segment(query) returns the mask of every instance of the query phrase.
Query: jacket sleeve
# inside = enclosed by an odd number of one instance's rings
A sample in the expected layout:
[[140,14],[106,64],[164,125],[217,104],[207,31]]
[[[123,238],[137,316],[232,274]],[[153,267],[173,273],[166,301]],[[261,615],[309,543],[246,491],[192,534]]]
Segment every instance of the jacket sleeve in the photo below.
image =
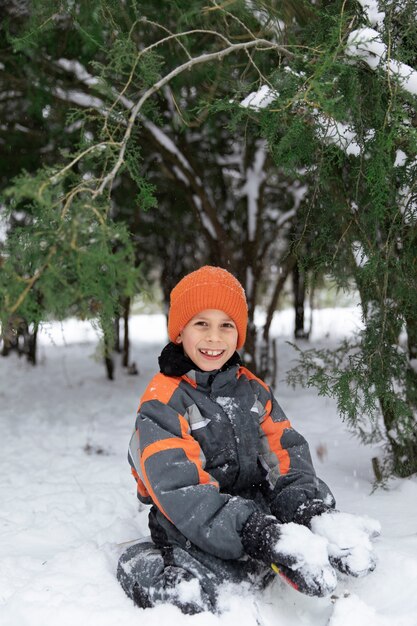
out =
[[257,508],[253,502],[242,498],[220,493],[218,483],[205,469],[205,457],[197,441],[192,437],[188,421],[170,405],[154,398],[141,403],[137,417],[135,433],[132,438],[129,453],[129,458],[139,478],[143,483],[153,502],[167,519],[188,539],[201,549],[222,559],[236,559],[242,556],[244,552],[240,536],[242,529],[248,518]]
[[264,386],[262,393],[265,402],[262,416],[260,422],[260,461],[266,471],[268,487],[267,495],[271,512],[280,521],[285,523],[293,521],[302,522],[301,513],[307,506],[310,510],[313,504],[316,511],[322,511],[335,506],[335,500],[329,488],[315,473],[307,441],[292,426],[269,388]]

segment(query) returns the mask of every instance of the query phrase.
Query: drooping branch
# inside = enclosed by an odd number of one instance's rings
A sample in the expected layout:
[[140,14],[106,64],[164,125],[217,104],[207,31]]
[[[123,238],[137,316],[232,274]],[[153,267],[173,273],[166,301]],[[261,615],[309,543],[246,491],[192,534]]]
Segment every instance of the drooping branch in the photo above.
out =
[[100,185],[94,192],[93,197],[95,197],[102,194],[107,186],[111,187],[116,176],[123,164],[128,142],[131,136],[134,125],[143,106],[149,98],[160,90],[175,77],[197,65],[207,63],[213,61],[220,61],[225,57],[233,53],[254,48],[258,48],[266,50],[275,50],[281,53],[290,54],[288,50],[282,46],[275,44],[263,39],[252,40],[252,41],[235,44],[230,44],[228,47],[213,53],[206,53],[193,58],[175,68],[150,87],[140,98],[131,111],[123,138],[121,142],[121,148],[115,164],[112,169],[103,179]]

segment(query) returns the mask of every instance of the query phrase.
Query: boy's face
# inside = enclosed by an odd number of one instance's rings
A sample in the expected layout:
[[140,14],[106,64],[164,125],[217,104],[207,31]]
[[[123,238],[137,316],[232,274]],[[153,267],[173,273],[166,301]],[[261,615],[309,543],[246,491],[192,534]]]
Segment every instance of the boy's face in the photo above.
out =
[[210,371],[216,369],[220,369],[234,353],[236,349],[238,338],[238,333],[236,325],[233,321],[227,314],[220,310],[212,309],[207,309],[202,311],[191,319],[181,332],[179,337],[176,343],[182,343],[185,354],[203,371]]

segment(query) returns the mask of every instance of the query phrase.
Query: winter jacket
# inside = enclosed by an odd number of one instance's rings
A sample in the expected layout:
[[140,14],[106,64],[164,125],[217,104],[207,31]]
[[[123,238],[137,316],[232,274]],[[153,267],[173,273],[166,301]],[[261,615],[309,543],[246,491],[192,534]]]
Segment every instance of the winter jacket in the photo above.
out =
[[137,493],[141,502],[154,505],[150,519],[152,537],[162,543],[186,545],[190,542],[206,552],[223,559],[237,559],[244,555],[241,539],[242,529],[251,514],[260,509],[274,515],[282,522],[292,522],[301,508],[313,500],[334,507],[334,499],[328,487],[315,474],[306,440],[293,428],[267,385],[241,365],[237,352],[221,370],[210,372],[201,371],[184,355],[180,346],[169,343],[160,356],[161,372],[152,379],[140,401],[134,432],[130,442],[128,458],[137,484]]

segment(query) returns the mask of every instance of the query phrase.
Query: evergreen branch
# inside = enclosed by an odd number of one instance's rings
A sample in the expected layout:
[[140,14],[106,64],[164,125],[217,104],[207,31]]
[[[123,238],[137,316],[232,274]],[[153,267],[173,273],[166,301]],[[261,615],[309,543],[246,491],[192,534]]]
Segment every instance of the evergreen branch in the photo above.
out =
[[[141,50],[138,56],[139,58],[153,49],[173,39],[177,39],[183,37],[195,34],[204,34],[213,35],[219,37],[229,46],[233,45],[224,35],[216,31],[211,30],[207,29],[191,29],[193,30],[186,31],[179,33],[173,33],[162,39],[161,39],[154,43]],[[147,22],[149,21],[145,16],[142,22]],[[187,52],[187,56],[189,56],[189,60],[193,60],[188,53]]]
[[[160,28],[166,32],[169,33],[170,36],[175,37],[175,34],[173,33],[163,25],[153,21],[146,17],[146,22],[148,23],[159,28]],[[184,44],[180,41],[176,42],[178,43],[190,60],[192,58],[190,54]]]
[[30,279],[27,279],[27,285],[18,298],[15,303],[15,304],[8,308],[8,314],[13,315],[17,311],[28,295],[45,270],[47,268],[52,257],[56,254],[57,250],[56,246],[52,246],[48,254],[46,261]]
[[[65,217],[68,212],[70,206],[75,196],[83,192],[92,193],[92,189],[89,187],[82,186],[78,186],[65,196],[66,200],[61,213],[61,219],[65,218]],[[92,209],[99,217],[99,220],[103,226],[105,222],[102,217],[97,211],[97,210],[90,205],[86,205],[87,207]]]
[[121,142],[121,148],[116,162],[113,168],[104,178],[101,184],[96,190],[92,196],[95,197],[102,194],[106,186],[112,183],[123,163],[128,141],[129,141],[135,122],[141,109],[147,100],[175,77],[187,70],[199,64],[207,63],[213,60],[220,61],[225,57],[235,52],[252,48],[260,48],[266,50],[275,50],[289,54],[287,49],[280,45],[274,44],[267,40],[262,39],[258,39],[254,41],[232,44],[228,48],[215,52],[202,54],[173,69],[173,70],[163,77],[145,92],[133,108],[129,117],[126,130],[123,138]]
[[122,142],[106,141],[91,146],[78,155],[68,164],[58,172],[47,180],[40,188],[39,192],[39,196],[41,196],[44,188],[50,181],[53,185],[57,183],[59,178],[63,176],[63,174],[74,166],[78,162],[88,154],[91,152],[110,145],[119,147]]
[[215,2],[212,3],[216,6],[210,7],[206,7],[204,8],[204,12],[208,13],[209,12],[218,10],[223,11],[225,10],[225,7],[235,4],[235,0],[224,0],[222,4],[220,5],[219,5]]
[[254,40],[257,38],[255,34],[248,28],[246,24],[236,16],[232,13],[228,11],[223,7],[219,6],[216,0],[213,0],[214,7],[213,8],[207,10],[215,10],[216,8],[221,10],[224,14],[228,16],[233,20],[237,22]]

